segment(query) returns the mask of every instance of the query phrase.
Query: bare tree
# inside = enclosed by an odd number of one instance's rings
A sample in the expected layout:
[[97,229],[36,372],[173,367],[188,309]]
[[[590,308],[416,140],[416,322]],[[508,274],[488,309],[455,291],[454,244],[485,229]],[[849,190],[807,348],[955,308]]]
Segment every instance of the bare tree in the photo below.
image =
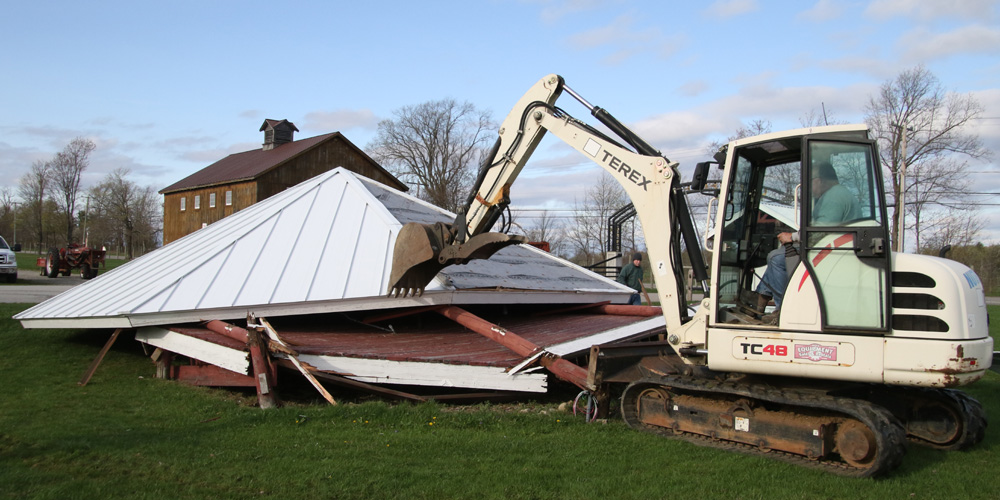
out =
[[936,251],[947,245],[954,247],[967,246],[973,245],[979,232],[984,227],[985,223],[977,208],[971,208],[966,210],[948,211],[940,215],[936,220],[928,222],[926,231],[928,234],[921,248]]
[[11,237],[15,212],[15,203],[12,190],[9,186],[0,187],[0,234],[7,235],[8,241],[12,246],[15,242],[12,236]]
[[[765,134],[772,132],[772,121],[762,118],[757,118],[741,125],[734,133],[723,141],[713,141],[706,150],[707,156],[712,157],[730,142],[739,139]],[[688,197],[688,205],[693,221],[696,225],[707,218],[708,207],[713,197],[702,195],[693,195]],[[721,181],[722,175],[721,165],[719,168],[712,168],[709,173],[709,182],[715,182]],[[797,172],[788,172],[783,176],[788,178],[788,182],[797,181]],[[708,228],[698,228],[704,231]],[[784,190],[791,193],[790,189]]]
[[66,217],[66,239],[67,245],[73,241],[74,215],[79,192],[82,173],[89,164],[89,155],[95,150],[96,146],[92,140],[79,137],[72,141],[60,152],[56,156],[51,163],[51,171],[53,188],[58,195],[57,200]]
[[101,183],[91,188],[90,193],[93,200],[95,211],[99,216],[95,222],[96,227],[103,227],[105,233],[109,233],[114,237],[121,236],[127,259],[132,260],[138,242],[142,240],[151,241],[155,235],[159,210],[158,197],[152,187],[141,187],[126,178],[131,171],[126,168],[119,168],[107,175]]
[[825,104],[821,103],[820,111],[815,108],[811,108],[806,114],[800,116],[799,121],[800,125],[805,128],[830,125],[845,124],[846,122],[835,118],[835,113],[831,110],[826,108]]
[[534,222],[526,228],[527,236],[530,241],[547,242],[549,243],[550,252],[557,255],[562,255],[564,235],[564,226],[558,219],[552,216],[548,210],[544,210],[537,217],[533,218]]
[[28,215],[23,222],[23,227],[33,229],[37,238],[38,250],[42,250],[45,239],[44,226],[45,201],[47,197],[50,177],[50,163],[39,160],[36,160],[26,174],[19,179],[18,195],[26,205],[24,212]]
[[772,132],[772,125],[771,121],[763,118],[756,118],[740,126],[733,135],[729,136],[725,141],[714,141],[708,146],[707,151],[709,155],[713,155],[722,147],[735,140],[765,134]]
[[496,129],[489,111],[478,110],[469,102],[460,104],[450,98],[402,108],[393,112],[394,119],[380,121],[376,138],[365,148],[371,156],[403,180],[417,185],[417,196],[440,207],[455,211],[463,205],[470,189],[473,176],[480,160],[492,144],[493,135],[488,132]]
[[[606,243],[607,222],[610,216],[629,202],[624,190],[610,174],[603,172],[597,182],[586,191],[584,202],[575,201],[575,212],[573,226],[567,229],[566,239],[569,245],[572,245],[576,260],[582,264],[591,264],[603,259],[596,258],[603,252],[608,251]],[[623,227],[623,235],[628,234],[633,235],[629,250],[635,250],[638,245],[631,227]]]
[[[965,127],[982,114],[983,108],[973,96],[945,92],[936,77],[922,66],[901,72],[895,79],[883,83],[878,94],[870,97],[866,109],[866,120],[873,136],[878,140],[882,165],[887,172],[888,189],[893,207],[891,237],[898,252],[903,250],[900,246],[903,228],[899,222],[904,210],[902,203],[920,205],[918,211],[924,210],[928,205],[961,206],[966,177],[966,162],[959,158],[982,158],[988,155],[978,135]],[[921,219],[915,220],[914,229],[919,238]]]

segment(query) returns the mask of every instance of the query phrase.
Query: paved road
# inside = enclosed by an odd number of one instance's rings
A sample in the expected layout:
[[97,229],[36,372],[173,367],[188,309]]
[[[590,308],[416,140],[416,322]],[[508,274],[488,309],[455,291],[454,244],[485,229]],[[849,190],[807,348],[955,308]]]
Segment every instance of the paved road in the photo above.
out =
[[84,282],[77,274],[67,277],[48,278],[36,275],[26,275],[22,270],[16,284],[0,283],[0,303],[39,303],[57,295]]

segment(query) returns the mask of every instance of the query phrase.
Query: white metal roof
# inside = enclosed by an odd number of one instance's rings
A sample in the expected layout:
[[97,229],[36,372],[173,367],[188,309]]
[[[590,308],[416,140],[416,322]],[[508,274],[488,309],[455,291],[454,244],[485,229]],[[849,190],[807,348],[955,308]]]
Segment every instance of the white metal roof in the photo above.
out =
[[624,302],[632,290],[530,246],[505,247],[492,258],[445,268],[418,298],[394,299],[386,297],[394,241],[400,227],[407,222],[451,222],[455,215],[339,167],[260,202],[14,316],[26,328],[84,328],[133,327],[213,319],[240,319],[251,311],[263,317],[434,304],[505,303],[584,303],[608,300]]

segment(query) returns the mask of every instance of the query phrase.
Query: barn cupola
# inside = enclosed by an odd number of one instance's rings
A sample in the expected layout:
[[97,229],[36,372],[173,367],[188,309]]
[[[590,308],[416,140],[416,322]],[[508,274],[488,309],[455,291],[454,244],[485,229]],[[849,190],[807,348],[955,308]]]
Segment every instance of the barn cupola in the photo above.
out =
[[265,138],[262,149],[265,151],[273,149],[283,144],[293,141],[294,132],[299,132],[294,124],[286,120],[278,120],[266,119],[259,130],[265,132]]

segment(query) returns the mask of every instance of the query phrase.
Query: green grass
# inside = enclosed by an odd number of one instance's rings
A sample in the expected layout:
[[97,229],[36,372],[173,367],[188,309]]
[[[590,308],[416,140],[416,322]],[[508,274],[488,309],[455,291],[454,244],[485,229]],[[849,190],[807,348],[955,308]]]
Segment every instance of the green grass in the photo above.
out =
[[[86,388],[75,384],[111,332],[103,331],[24,330],[10,317],[27,306],[2,304],[0,308],[0,382],[0,498],[64,499],[117,498],[665,498],[787,499],[848,498],[910,499],[997,498],[996,475],[1000,461],[992,452],[1000,443],[995,427],[988,430],[985,442],[968,452],[947,453],[911,447],[903,466],[888,478],[876,480],[847,479],[770,460],[702,448],[633,431],[614,418],[606,424],[588,424],[556,408],[558,401],[527,402],[514,405],[461,407],[430,403],[417,405],[374,402],[328,406],[306,396],[271,411],[257,409],[253,392],[198,388],[152,378],[154,369],[138,343],[123,335]],[[1000,414],[1000,375],[990,372],[985,379],[967,388],[994,415]],[[282,371],[284,385],[296,376]],[[1000,307],[991,307],[995,319]]]

